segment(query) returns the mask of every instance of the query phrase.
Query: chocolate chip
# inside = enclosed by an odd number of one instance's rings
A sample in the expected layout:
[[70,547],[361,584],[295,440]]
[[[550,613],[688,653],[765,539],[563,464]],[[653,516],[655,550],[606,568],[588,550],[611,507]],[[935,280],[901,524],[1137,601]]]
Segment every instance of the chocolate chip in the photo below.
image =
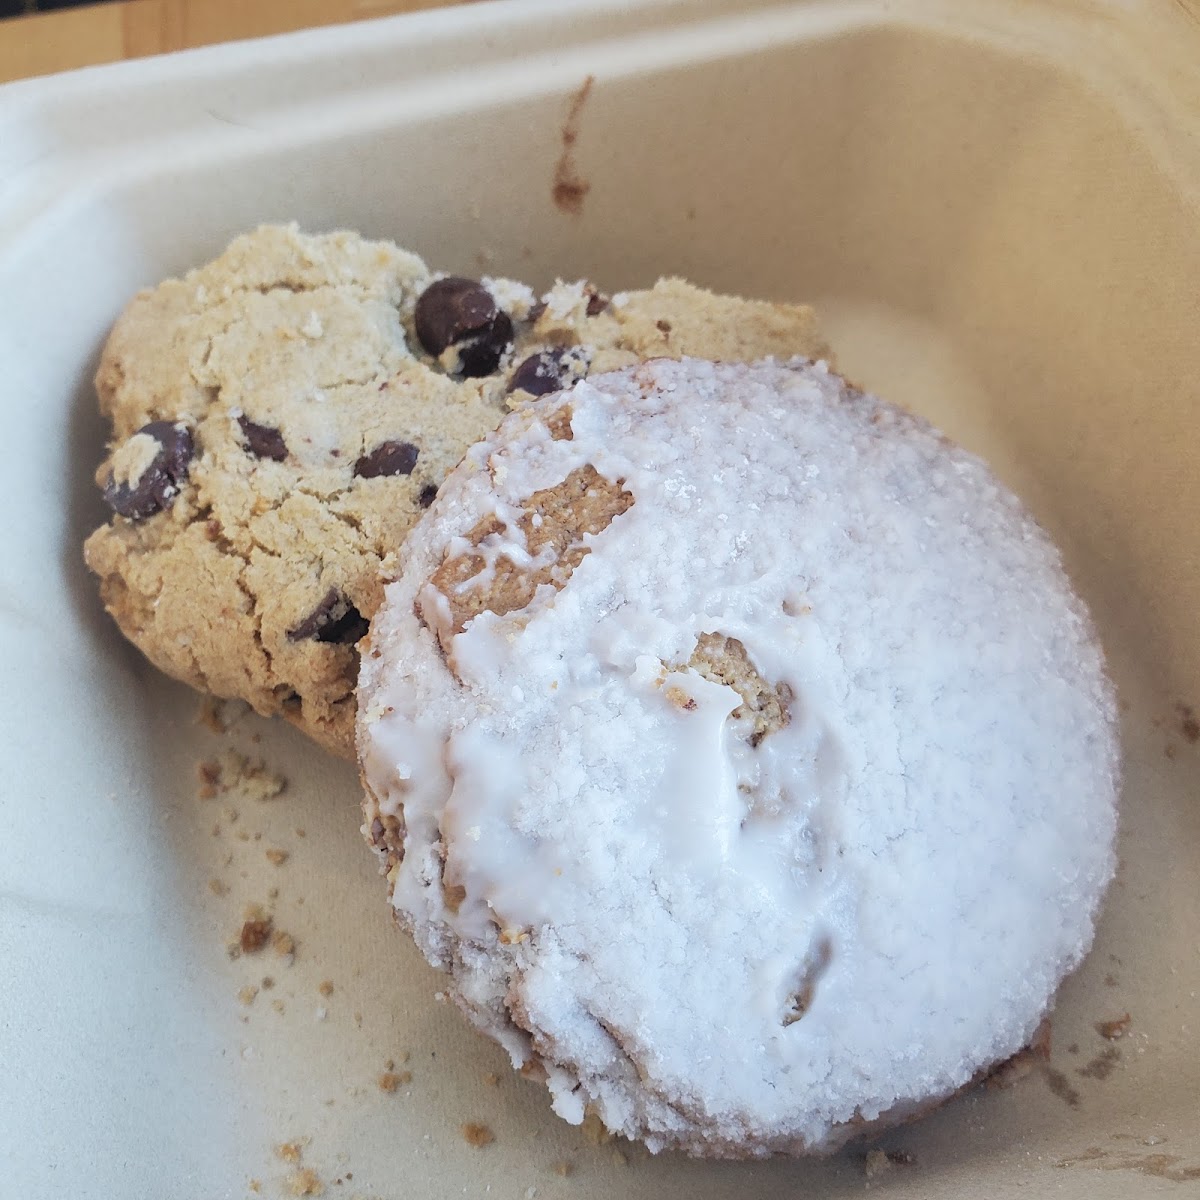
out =
[[448,277],[432,283],[418,299],[415,310],[415,326],[418,339],[427,352],[436,357],[453,345],[459,352],[459,374],[469,377],[479,377],[492,373],[513,339],[513,326],[508,314],[499,309],[493,297],[479,282],[461,277]]
[[238,423],[243,433],[248,451],[256,457],[279,461],[285,460],[288,455],[287,445],[279,429],[257,423],[243,415],[238,417]]
[[562,347],[536,353],[523,360],[512,374],[507,391],[523,390],[534,396],[541,396],[560,389],[565,381],[566,373],[563,362],[566,352]]
[[664,334],[668,334],[672,331],[672,326],[670,322],[664,319],[660,319],[656,321],[656,328]]
[[119,515],[135,520],[144,519],[162,510],[171,503],[188,477],[190,463],[196,451],[191,431],[182,423],[161,420],[147,423],[132,436],[150,437],[159,447],[134,481],[120,484],[111,473],[103,489],[103,499]]
[[347,645],[356,643],[368,632],[369,624],[352,602],[332,588],[311,613],[287,633],[289,640],[296,641],[310,639],[318,642]]
[[421,490],[419,494],[418,501],[422,508],[428,508],[436,497],[439,488],[432,484],[426,484]]
[[387,441],[382,443],[356,461],[353,472],[354,476],[362,478],[408,475],[412,472],[417,461],[419,452],[418,447],[408,442]]
[[530,324],[536,323],[546,310],[547,305],[544,301],[538,300],[530,307],[527,318]]
[[607,309],[610,302],[608,297],[590,287],[590,284],[587,289],[588,294],[588,298],[585,311],[587,316],[594,316],[598,315]]
[[432,355],[440,355],[445,349],[486,329],[495,318],[498,311],[494,298],[479,282],[461,277],[451,276],[434,282],[419,296],[415,310],[415,326],[418,337],[425,349]]

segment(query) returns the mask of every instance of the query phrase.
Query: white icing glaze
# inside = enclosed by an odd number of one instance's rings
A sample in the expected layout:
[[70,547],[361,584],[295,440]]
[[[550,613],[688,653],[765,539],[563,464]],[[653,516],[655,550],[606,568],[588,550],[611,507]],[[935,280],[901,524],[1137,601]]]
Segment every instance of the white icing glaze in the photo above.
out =
[[[360,751],[371,792],[408,827],[392,900],[430,960],[453,971],[463,1007],[522,1063],[534,1047],[547,1062],[556,1112],[575,1121],[591,1102],[610,1127],[660,1145],[724,1151],[833,1146],[848,1123],[946,1094],[1027,1041],[1062,978],[1090,945],[1095,911],[1111,873],[1118,765],[1113,701],[1083,607],[1071,594],[1052,544],[979,462],[912,418],[848,390],[819,364],[725,366],[688,361],[651,363],[582,382],[570,394],[572,440],[551,440],[544,420],[565,400],[552,396],[513,415],[453,473],[408,545],[407,567],[375,619],[360,682]],[[449,633],[449,606],[427,582],[446,554],[479,553],[462,536],[489,513],[504,522],[471,586],[487,586],[500,555],[518,564],[531,557],[516,522],[524,500],[588,462],[635,500],[598,536],[562,591],[544,585],[521,613],[483,613],[452,639],[452,675],[433,635]],[[736,692],[683,666],[706,631],[740,639],[762,677],[790,689],[790,723],[751,747]],[[455,912],[445,901],[444,885],[466,891]]]

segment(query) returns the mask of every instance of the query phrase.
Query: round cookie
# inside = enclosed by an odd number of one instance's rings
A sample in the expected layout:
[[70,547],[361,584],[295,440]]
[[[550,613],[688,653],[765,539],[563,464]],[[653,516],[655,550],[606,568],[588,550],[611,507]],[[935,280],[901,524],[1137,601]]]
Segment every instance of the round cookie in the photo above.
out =
[[331,749],[352,756],[357,643],[381,599],[380,566],[431,501],[448,469],[514,405],[585,375],[655,355],[700,354],[731,358],[827,354],[810,309],[713,295],[675,279],[609,299],[585,283],[559,284],[539,301],[526,286],[506,280],[438,278],[412,253],[347,232],[308,237],[293,227],[266,227],[237,239],[216,261],[137,296],[115,325],[95,379],[102,411],[113,423],[110,455],[96,474],[114,518],[89,538],[84,555],[120,628],[160,669],[202,690],[245,700],[263,715],[281,713]]
[[548,1085],[556,1113],[576,1123],[593,1110],[611,1131],[702,1156],[827,1152],[857,1133],[905,1118],[950,1095],[1030,1042],[1062,979],[1084,957],[1112,869],[1119,762],[1114,698],[1091,625],[1049,539],[984,465],[921,421],[853,388],[818,364],[723,364],[655,361],[594,377],[512,415],[453,471],[414,533],[365,644],[358,694],[366,836],[380,856],[394,910],[471,1020]]

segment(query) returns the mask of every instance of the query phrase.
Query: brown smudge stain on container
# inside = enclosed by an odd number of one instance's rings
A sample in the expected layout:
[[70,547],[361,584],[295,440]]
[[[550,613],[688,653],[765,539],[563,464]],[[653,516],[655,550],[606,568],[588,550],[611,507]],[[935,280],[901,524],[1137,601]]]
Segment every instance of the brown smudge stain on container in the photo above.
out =
[[578,216],[582,213],[584,200],[590,188],[590,183],[579,175],[574,156],[574,146],[578,136],[579,120],[594,83],[594,77],[589,74],[573,97],[567,117],[561,129],[562,150],[556,163],[552,186],[552,198],[555,205],[560,211],[572,216]]
[[1076,1069],[1076,1074],[1082,1077],[1094,1079],[1102,1081],[1108,1078],[1116,1068],[1121,1059],[1121,1051],[1114,1046],[1109,1046],[1098,1055],[1092,1058],[1084,1067]]
[[1180,702],[1175,706],[1180,720],[1179,730],[1183,737],[1191,744],[1195,744],[1200,741],[1200,722],[1194,709],[1191,705]]
[[1054,1068],[1046,1066],[1042,1072],[1052,1093],[1073,1108],[1079,1107],[1080,1097],[1078,1092],[1063,1073]]
[[1200,1180],[1200,1165],[1183,1164],[1182,1156],[1163,1153],[1141,1154],[1123,1152],[1111,1153],[1098,1147],[1090,1147],[1078,1155],[1058,1161],[1055,1166],[1059,1168],[1082,1168],[1110,1171],[1131,1171],[1148,1176],[1176,1182],[1187,1182]]

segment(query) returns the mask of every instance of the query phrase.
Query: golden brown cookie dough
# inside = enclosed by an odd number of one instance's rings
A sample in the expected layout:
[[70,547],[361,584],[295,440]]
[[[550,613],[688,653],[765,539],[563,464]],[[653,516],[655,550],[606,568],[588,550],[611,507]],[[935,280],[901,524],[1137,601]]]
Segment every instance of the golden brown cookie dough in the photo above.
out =
[[292,227],[265,227],[239,238],[214,262],[137,295],[113,328],[95,380],[101,409],[113,424],[109,455],[96,474],[114,517],[88,539],[84,551],[107,608],[123,631],[159,668],[205,692],[247,700],[260,714],[282,714],[335,753],[352,755],[358,642],[382,598],[380,571],[466,448],[495,427],[509,407],[587,375],[654,356],[738,359],[829,355],[810,308],[717,296],[674,278],[609,299],[585,283],[559,284],[539,300],[526,286],[509,280],[440,278],[406,250],[346,232],[309,236]]

